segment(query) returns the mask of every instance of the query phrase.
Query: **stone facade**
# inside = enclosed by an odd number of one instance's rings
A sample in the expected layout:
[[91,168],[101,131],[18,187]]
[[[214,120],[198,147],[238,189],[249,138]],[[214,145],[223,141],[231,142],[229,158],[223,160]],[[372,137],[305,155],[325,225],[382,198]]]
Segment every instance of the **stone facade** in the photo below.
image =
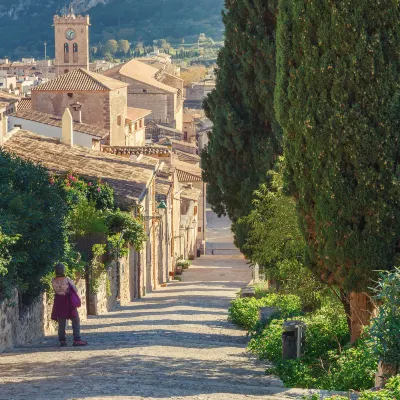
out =
[[[19,305],[18,292],[15,290],[11,298],[3,300],[0,304],[0,353],[10,348],[26,344],[31,342],[45,335],[51,335],[56,333],[57,328],[57,324],[51,320],[52,303],[52,298],[45,293],[41,295],[28,307],[21,311]],[[77,287],[82,303],[82,307],[78,310],[81,320],[86,319],[86,285],[84,280],[78,280]]]
[[117,303],[117,299],[119,295],[119,274],[120,274],[118,262],[113,261],[110,266],[108,266],[105,272],[102,272],[100,276],[96,278],[99,282],[98,283],[98,287],[95,293],[90,293],[88,297],[89,298],[88,313],[91,315],[100,315],[106,312],[111,310],[115,307]]
[[74,114],[71,104],[81,103],[81,121],[86,124],[110,131],[110,141],[111,145],[125,145],[125,122],[127,110],[127,87],[109,91],[69,91],[32,91],[32,109],[36,111],[61,117],[67,107]]
[[127,87],[109,92],[109,105],[108,112],[110,131],[110,145],[126,145],[125,134],[125,122],[127,115]]

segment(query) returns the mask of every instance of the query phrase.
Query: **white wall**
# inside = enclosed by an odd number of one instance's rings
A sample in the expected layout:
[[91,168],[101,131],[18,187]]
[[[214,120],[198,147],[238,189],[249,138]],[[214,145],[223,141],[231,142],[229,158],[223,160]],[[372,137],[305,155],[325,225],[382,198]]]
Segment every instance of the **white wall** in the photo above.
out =
[[[62,131],[61,127],[52,126],[37,122],[31,121],[16,117],[12,115],[8,117],[8,131],[12,130],[16,125],[20,125],[21,129],[29,131],[37,134],[43,136],[56,138],[60,139],[62,135]],[[93,136],[80,132],[74,131],[74,144],[91,149],[92,147],[92,140]]]

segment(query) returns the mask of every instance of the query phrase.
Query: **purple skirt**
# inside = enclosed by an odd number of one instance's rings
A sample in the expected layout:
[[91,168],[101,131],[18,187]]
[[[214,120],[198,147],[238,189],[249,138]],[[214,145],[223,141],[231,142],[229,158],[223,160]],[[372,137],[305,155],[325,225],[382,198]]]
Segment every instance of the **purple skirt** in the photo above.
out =
[[77,309],[72,307],[70,304],[70,298],[69,294],[64,295],[60,295],[56,294],[54,300],[54,302],[51,316],[52,320],[57,321],[59,318],[64,319],[70,319],[78,317],[78,313]]

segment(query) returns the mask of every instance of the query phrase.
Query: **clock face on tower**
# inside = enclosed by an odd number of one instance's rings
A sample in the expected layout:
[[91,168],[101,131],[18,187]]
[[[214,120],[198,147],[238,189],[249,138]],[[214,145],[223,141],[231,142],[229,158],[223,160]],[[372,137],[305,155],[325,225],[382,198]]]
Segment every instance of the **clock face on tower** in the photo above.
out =
[[66,37],[66,39],[71,40],[75,39],[76,35],[74,30],[72,29],[68,29],[70,30],[67,30],[65,35]]

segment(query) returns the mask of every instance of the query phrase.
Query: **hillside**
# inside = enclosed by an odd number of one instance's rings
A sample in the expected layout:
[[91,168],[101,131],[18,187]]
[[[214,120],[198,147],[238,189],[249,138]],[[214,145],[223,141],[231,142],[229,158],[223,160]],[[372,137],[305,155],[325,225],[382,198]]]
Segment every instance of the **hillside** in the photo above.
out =
[[[215,39],[221,38],[223,30],[221,11],[223,7],[223,0],[75,0],[75,7],[78,12],[90,14],[92,27],[90,33],[90,39],[92,44],[106,41],[111,38],[120,39],[126,39],[132,42],[140,40],[150,44],[154,39],[167,38],[171,41],[185,39],[186,43],[203,32]],[[48,0],[44,2],[33,0],[0,0],[0,58],[7,56],[13,59],[24,57],[30,57],[43,58],[44,40],[48,42],[48,55],[52,58],[54,50],[54,35],[52,26],[52,19],[54,14],[61,11],[66,4],[65,0]]]

